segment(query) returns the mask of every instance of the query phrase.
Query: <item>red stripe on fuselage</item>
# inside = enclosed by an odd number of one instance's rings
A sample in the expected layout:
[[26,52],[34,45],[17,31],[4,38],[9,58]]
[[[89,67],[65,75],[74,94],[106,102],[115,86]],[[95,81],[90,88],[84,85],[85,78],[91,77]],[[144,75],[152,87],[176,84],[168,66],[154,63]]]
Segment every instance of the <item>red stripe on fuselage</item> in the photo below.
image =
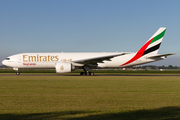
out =
[[125,63],[119,66],[123,66],[133,62],[141,57],[142,57],[143,54],[146,49],[149,45],[153,39],[153,38],[147,42],[136,54],[134,57]]

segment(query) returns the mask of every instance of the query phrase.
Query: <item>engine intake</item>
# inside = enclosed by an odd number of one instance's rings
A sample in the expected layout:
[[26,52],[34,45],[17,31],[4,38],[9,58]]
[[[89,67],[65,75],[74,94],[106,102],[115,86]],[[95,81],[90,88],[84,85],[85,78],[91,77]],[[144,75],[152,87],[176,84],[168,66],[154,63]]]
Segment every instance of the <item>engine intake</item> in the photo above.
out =
[[69,62],[58,62],[60,63],[56,63],[55,67],[56,71],[56,73],[66,73],[70,72],[76,68]]

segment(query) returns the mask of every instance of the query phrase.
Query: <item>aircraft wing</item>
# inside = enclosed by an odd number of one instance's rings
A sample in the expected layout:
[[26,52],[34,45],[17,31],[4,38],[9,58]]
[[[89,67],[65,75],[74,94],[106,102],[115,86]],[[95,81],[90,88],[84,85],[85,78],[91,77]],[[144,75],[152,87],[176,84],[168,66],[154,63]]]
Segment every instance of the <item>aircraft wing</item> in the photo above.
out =
[[146,58],[149,59],[163,59],[167,58],[167,56],[176,54],[174,53],[170,53],[168,54],[163,54],[152,56]]
[[103,56],[94,58],[84,59],[70,62],[74,65],[77,66],[82,66],[86,65],[93,66],[98,64],[96,63],[103,63],[103,61],[111,61],[111,58],[118,57],[116,56],[121,56],[129,53],[120,53],[118,54],[111,55],[105,56]]

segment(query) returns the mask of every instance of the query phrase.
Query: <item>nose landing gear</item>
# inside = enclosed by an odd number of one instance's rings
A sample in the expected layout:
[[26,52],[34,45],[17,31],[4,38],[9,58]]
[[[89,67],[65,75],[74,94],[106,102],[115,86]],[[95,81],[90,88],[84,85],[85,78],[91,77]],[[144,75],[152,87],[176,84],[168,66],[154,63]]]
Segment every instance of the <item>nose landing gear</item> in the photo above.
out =
[[20,75],[20,72],[17,72],[16,75]]
[[20,75],[19,69],[18,68],[14,68],[12,69],[16,71],[16,75]]

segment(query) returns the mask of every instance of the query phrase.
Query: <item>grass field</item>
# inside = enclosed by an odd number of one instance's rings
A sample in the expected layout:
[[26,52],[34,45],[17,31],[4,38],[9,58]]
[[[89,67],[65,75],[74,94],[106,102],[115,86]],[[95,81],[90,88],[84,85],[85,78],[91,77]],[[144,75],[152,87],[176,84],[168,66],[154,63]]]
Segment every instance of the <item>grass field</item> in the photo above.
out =
[[173,119],[180,119],[180,77],[176,76],[0,76],[0,120],[10,120],[37,119],[42,120],[46,119],[79,120],[89,120],[93,119],[98,120],[117,120],[121,119],[138,120],[145,120],[164,119],[168,120]]

